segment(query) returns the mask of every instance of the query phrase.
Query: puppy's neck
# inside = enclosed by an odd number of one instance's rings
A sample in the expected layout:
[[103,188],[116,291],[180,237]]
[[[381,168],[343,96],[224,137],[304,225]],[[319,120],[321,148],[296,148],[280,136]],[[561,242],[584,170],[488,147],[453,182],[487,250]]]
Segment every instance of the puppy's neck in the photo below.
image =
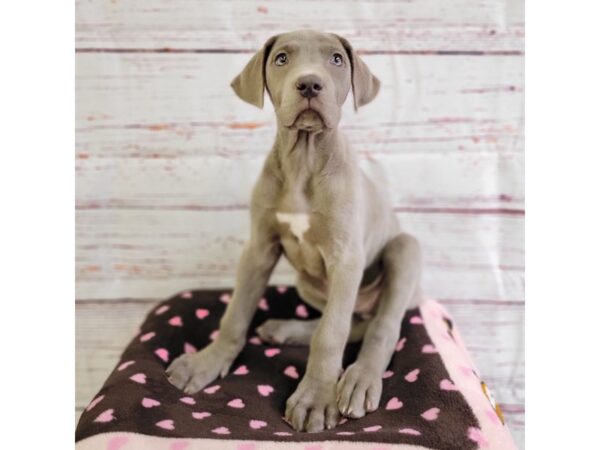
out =
[[279,123],[275,145],[275,149],[280,166],[285,178],[296,178],[303,174],[307,176],[316,175],[327,172],[335,166],[339,160],[345,158],[346,146],[343,137],[337,128],[331,129],[326,128],[314,131],[291,129]]

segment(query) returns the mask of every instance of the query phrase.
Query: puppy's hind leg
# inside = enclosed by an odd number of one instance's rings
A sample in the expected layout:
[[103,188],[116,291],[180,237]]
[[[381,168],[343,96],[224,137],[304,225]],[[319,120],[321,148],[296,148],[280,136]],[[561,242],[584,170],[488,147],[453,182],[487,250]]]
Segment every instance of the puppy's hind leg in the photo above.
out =
[[[284,319],[271,319],[266,321],[255,330],[264,342],[275,344],[301,345],[308,346],[311,338],[318,325],[320,318],[308,320]],[[351,343],[359,342],[363,337],[368,327],[368,322],[360,321],[353,321],[351,331],[347,341]]]
[[312,335],[316,329],[319,319],[306,320],[284,319],[271,319],[266,321],[260,326],[256,330],[260,338],[265,342],[276,344],[309,345]]
[[407,309],[417,305],[421,267],[421,252],[417,241],[409,234],[400,234],[387,243],[383,251],[384,284],[376,313],[367,328],[357,360],[347,368],[337,386],[338,407],[341,414],[357,419],[377,409],[381,398],[382,382],[382,375],[389,363],[398,339],[402,320]]
[[[261,339],[266,342],[276,344],[309,345],[312,336],[318,326],[319,318],[310,320],[282,319],[271,319],[266,321],[255,330]],[[317,309],[322,311],[326,303],[326,296],[324,290],[318,289],[310,279],[306,275],[301,273],[298,277],[296,284],[299,295],[305,302]],[[368,322],[353,320],[350,334],[348,338],[348,343],[359,342],[363,337],[367,328]]]

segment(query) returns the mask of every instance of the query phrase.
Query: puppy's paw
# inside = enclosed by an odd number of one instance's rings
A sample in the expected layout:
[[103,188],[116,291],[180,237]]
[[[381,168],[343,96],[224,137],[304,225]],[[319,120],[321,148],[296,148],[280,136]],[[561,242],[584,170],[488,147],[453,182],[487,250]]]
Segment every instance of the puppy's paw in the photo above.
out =
[[375,411],[378,408],[382,391],[382,383],[381,374],[374,370],[359,363],[354,363],[348,367],[337,384],[337,406],[341,414],[347,417],[354,418],[362,418],[366,413]]
[[286,406],[285,417],[289,424],[297,431],[317,432],[334,428],[337,424],[340,417],[335,400],[335,394],[336,384],[335,380],[326,382],[305,376],[294,393],[287,401]]
[[166,370],[168,380],[175,386],[187,393],[192,394],[197,392],[214,380],[220,375],[222,377],[226,375],[236,355],[229,355],[216,349],[212,344],[199,352],[191,354],[184,354],[175,359]]

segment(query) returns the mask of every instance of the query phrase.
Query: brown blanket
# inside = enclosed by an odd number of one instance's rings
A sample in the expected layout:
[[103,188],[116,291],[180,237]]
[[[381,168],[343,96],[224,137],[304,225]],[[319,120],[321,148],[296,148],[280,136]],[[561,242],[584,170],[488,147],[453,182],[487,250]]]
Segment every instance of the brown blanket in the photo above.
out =
[[[447,365],[451,354],[444,359],[438,347],[463,348],[447,314],[436,302],[428,301],[426,306],[409,311],[405,317],[394,357],[383,377],[383,392],[380,408],[362,419],[344,421],[334,429],[312,434],[295,432],[282,418],[286,400],[293,392],[304,372],[308,353],[307,347],[267,345],[261,342],[252,330],[268,318],[317,318],[319,313],[301,301],[293,288],[268,288],[254,318],[246,346],[225,378],[217,380],[195,395],[188,396],[170,384],[163,373],[167,365],[182,352],[194,351],[207,345],[217,332],[219,320],[229,299],[229,293],[220,291],[184,292],[160,304],[148,314],[137,335],[125,350],[119,362],[99,392],[82,414],[76,432],[76,440],[80,449],[105,448],[118,449],[143,438],[145,443],[133,448],[195,448],[194,443],[212,442],[197,448],[237,448],[219,444],[220,440],[251,442],[257,450],[262,443],[344,442],[384,443],[415,446],[443,450],[464,450],[480,448],[514,448],[500,415],[488,401],[487,411],[475,411],[486,407],[484,402],[474,406],[465,397],[466,386],[474,392],[481,383],[476,372],[468,363],[463,362],[462,370],[465,380],[455,381],[457,371],[450,374]],[[503,429],[501,446],[494,446],[496,437],[483,434],[490,427],[481,420],[494,421],[493,414],[497,416],[495,425]],[[344,357],[344,367],[353,362],[360,347],[348,344]],[[435,342],[430,335],[432,329],[440,333]],[[481,399],[485,398],[486,390],[480,390]],[[153,437],[171,438],[167,442]],[[171,442],[171,447],[157,444]],[[177,442],[189,443],[176,447]]]

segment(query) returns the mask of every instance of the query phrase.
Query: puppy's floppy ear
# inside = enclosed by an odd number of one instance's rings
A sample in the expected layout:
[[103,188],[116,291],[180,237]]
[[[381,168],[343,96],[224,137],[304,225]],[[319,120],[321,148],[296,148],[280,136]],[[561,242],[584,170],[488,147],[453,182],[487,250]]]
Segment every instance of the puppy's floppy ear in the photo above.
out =
[[264,91],[266,87],[266,79],[265,66],[271,49],[276,40],[277,36],[270,37],[260,50],[254,55],[241,72],[232,82],[231,86],[237,95],[243,100],[259,108],[263,108],[264,96]]
[[352,85],[355,110],[364,105],[372,101],[378,93],[380,88],[380,81],[370,71],[368,67],[363,61],[355,52],[349,42],[343,37],[336,35],[345,49],[350,59],[352,75]]

